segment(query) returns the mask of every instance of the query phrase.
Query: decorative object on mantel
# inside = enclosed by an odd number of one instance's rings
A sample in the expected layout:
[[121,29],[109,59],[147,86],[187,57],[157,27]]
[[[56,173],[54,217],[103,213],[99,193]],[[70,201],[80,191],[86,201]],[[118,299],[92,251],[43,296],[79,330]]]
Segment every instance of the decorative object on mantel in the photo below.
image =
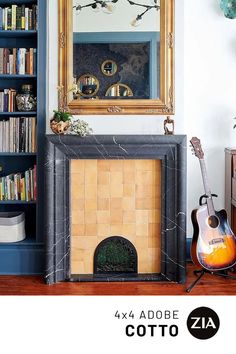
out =
[[236,17],[236,0],[220,0],[220,6],[224,13],[225,17],[229,18],[230,19],[235,19]]
[[33,86],[28,84],[26,85],[22,85],[21,92],[16,95],[16,103],[18,111],[26,112],[29,111],[35,111],[37,106],[37,98],[34,96],[33,91]]
[[[67,105],[67,97],[70,92],[76,93],[78,89],[75,83],[65,94],[64,91],[64,87],[59,85],[58,89],[58,94],[59,106],[58,111],[54,110],[54,115],[50,122],[50,126],[53,133],[58,134],[63,134],[67,133],[72,134],[76,134],[83,137],[92,133],[92,129],[89,127],[88,123],[78,118],[74,118],[70,110]],[[77,114],[77,112],[73,110],[73,114]]]
[[54,117],[51,119],[50,124],[51,130],[56,134],[63,134],[67,131],[70,126],[70,119],[72,116],[69,112],[55,111],[54,109]]
[[67,106],[67,97],[70,92],[76,92],[77,90],[77,85],[72,85],[74,86],[65,93],[64,86],[59,86],[57,87],[58,91],[58,110],[54,110],[54,115],[52,119],[50,121],[50,126],[53,133],[58,134],[65,134],[70,126],[70,119],[72,115],[68,107]]
[[68,133],[71,134],[76,135],[74,134],[81,136],[79,137],[84,137],[91,134],[93,132],[92,128],[90,128],[88,123],[83,120],[79,119],[80,118],[71,117],[70,120],[70,125]]
[[174,133],[174,119],[171,119],[170,116],[166,116],[168,117],[164,120],[164,129],[165,135],[173,135]]

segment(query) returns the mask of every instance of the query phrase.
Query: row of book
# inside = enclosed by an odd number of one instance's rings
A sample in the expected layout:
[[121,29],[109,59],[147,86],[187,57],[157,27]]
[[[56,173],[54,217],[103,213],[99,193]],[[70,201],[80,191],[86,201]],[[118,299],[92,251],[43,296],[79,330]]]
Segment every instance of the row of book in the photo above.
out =
[[21,153],[36,153],[36,117],[10,117],[9,120],[0,121],[0,152]]
[[26,202],[32,201],[36,201],[37,189],[37,178],[36,165],[23,173],[20,172],[3,177],[0,177],[0,201],[28,201]]
[[37,51],[33,48],[11,48],[13,49],[7,48],[0,48],[0,74],[16,74],[23,75],[27,74],[32,75],[36,74]]
[[11,89],[11,88],[9,89],[4,89],[1,91],[0,92],[0,112],[15,112],[16,110],[16,98],[17,92],[15,89]]
[[2,7],[0,7],[0,30],[37,30],[38,25],[37,21],[38,9],[37,5],[33,4],[31,7],[27,7],[24,5],[18,6],[13,4],[12,6]]

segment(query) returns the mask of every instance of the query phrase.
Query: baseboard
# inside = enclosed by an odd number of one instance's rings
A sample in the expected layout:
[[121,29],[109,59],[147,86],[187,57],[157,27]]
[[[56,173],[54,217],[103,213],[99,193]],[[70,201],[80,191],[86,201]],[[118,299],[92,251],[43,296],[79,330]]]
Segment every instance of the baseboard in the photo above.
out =
[[43,244],[37,245],[29,245],[21,247],[12,245],[10,246],[1,245],[0,254],[0,275],[40,275],[44,274],[45,268],[45,252]]

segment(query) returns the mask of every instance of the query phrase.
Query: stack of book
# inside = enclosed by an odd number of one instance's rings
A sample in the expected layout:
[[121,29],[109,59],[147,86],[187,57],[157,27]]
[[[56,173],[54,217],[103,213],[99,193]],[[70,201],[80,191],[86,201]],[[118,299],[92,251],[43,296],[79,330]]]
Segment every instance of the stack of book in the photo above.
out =
[[15,74],[26,75],[24,74],[32,75],[36,74],[36,49],[32,48],[26,49],[28,48],[11,48],[13,49],[5,48],[0,48],[0,74]]
[[11,88],[9,89],[4,89],[1,91],[0,92],[0,112],[15,112],[16,110],[16,96],[17,92],[15,89],[11,89]]
[[6,176],[0,178],[0,201],[36,201],[37,184],[36,169],[36,165],[23,173],[17,173]]
[[9,120],[0,121],[0,152],[21,153],[36,153],[36,117],[10,117]]
[[4,7],[0,7],[0,30],[37,30],[37,17],[38,9],[37,5],[33,4],[30,8],[23,5],[19,6],[15,5]]

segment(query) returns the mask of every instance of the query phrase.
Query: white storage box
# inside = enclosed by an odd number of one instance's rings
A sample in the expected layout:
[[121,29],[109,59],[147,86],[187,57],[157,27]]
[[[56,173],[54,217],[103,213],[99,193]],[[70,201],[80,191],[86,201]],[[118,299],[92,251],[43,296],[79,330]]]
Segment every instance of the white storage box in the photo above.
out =
[[25,213],[23,212],[0,212],[0,242],[9,243],[18,242],[24,240],[26,236],[25,231]]

